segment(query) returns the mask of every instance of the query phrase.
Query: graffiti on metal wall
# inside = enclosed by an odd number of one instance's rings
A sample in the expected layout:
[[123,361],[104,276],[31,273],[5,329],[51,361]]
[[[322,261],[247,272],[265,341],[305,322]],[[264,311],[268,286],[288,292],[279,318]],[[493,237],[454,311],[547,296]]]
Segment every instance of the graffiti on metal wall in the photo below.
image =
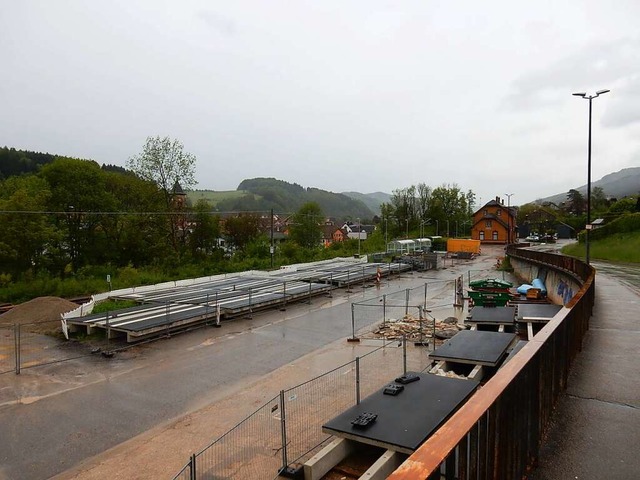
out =
[[563,298],[563,304],[566,304],[573,298],[574,294],[573,290],[567,282],[560,280],[558,284],[557,290],[557,294]]

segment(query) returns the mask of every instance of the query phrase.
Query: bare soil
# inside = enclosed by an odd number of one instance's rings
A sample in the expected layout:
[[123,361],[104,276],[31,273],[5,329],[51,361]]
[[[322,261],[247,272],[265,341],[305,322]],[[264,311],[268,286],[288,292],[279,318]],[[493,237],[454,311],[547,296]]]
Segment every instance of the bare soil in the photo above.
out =
[[16,306],[4,314],[0,315],[0,323],[5,324],[17,324],[24,325],[25,330],[32,333],[47,334],[55,334],[61,331],[61,314],[66,313],[78,307],[78,305],[65,299],[57,297],[46,296],[36,298]]

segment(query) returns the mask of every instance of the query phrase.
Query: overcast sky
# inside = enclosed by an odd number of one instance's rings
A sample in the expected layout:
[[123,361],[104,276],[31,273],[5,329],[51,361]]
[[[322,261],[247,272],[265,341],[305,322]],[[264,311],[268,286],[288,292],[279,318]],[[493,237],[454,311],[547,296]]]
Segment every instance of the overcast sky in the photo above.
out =
[[161,135],[179,139],[197,158],[197,189],[234,190],[244,178],[270,177],[331,191],[388,192],[422,182],[434,187],[446,183],[473,190],[482,204],[499,194],[514,193],[510,203],[518,205],[587,183],[588,102],[570,93],[612,89],[593,101],[592,180],[623,168],[640,165],[640,4],[639,0],[420,1],[132,0],[0,0],[0,146],[54,153],[125,166],[126,159],[140,152],[147,136]]

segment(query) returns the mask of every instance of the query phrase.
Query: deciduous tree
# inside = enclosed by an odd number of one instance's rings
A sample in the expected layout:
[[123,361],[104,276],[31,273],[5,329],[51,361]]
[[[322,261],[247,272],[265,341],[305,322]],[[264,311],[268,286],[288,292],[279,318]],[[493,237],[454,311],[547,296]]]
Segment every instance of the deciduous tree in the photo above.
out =
[[322,238],[322,230],[321,226],[324,219],[323,213],[319,205],[314,202],[310,202],[303,205],[293,217],[293,223],[289,230],[289,238],[294,241],[299,245],[306,248],[314,248],[320,246]]

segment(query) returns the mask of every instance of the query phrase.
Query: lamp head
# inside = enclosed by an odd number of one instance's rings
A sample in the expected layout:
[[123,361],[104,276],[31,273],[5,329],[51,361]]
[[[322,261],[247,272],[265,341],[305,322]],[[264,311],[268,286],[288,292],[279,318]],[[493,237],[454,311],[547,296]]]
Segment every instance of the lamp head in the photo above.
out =
[[573,93],[572,95],[575,96],[586,97],[586,92],[581,92],[577,93]]
[[596,92],[596,95],[599,95],[610,92],[610,90],[608,89],[604,89],[606,90],[601,90]]

